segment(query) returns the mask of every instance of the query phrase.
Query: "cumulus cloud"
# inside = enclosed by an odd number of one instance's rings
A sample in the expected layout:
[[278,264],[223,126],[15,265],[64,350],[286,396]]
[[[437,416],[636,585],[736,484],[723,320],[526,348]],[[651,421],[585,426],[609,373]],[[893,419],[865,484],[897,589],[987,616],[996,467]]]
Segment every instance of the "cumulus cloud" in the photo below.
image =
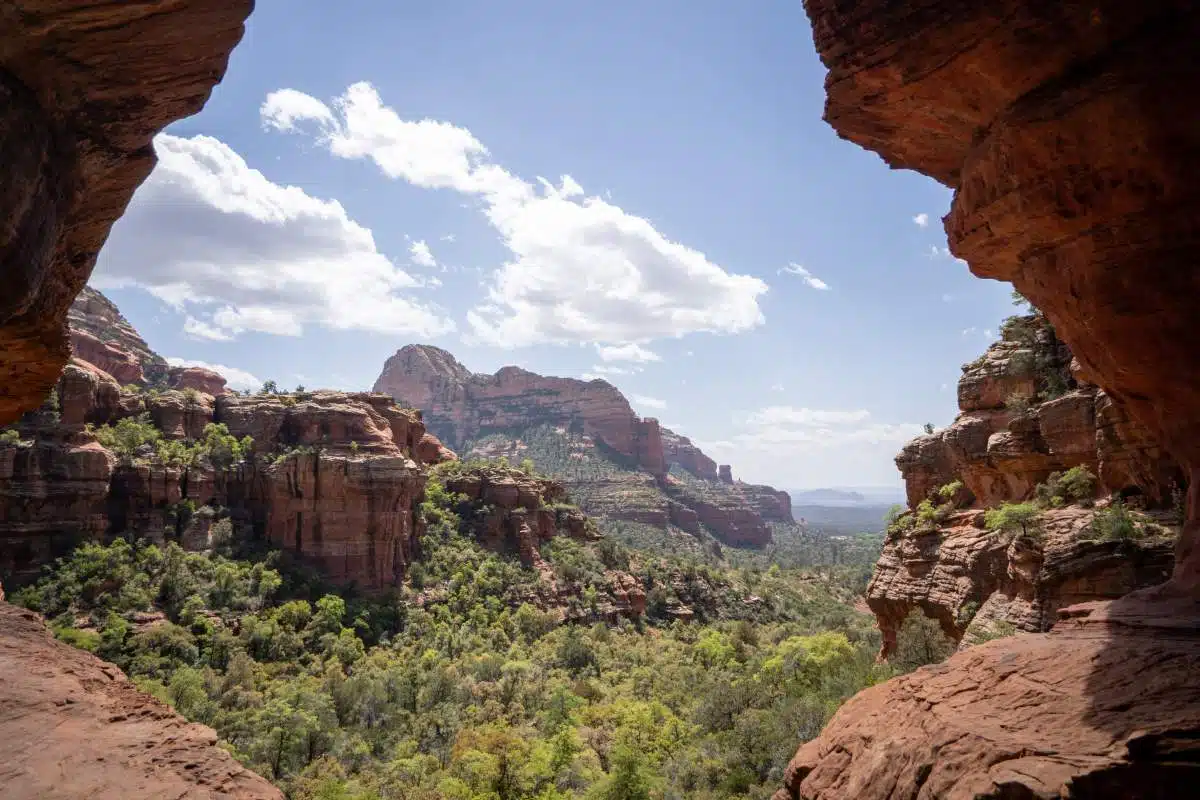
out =
[[863,485],[875,482],[895,482],[899,479],[891,460],[904,443],[922,432],[921,424],[881,422],[865,409],[831,410],[778,405],[765,407],[734,419],[734,435],[724,440],[698,443],[711,456],[724,463],[732,462],[747,479],[764,481],[783,486],[811,486]]
[[929,222],[929,215],[926,213],[919,213],[912,218],[912,221],[919,227],[924,228],[928,226]]
[[192,360],[169,356],[166,360],[171,367],[198,367],[211,370],[223,376],[226,380],[229,388],[242,391],[259,389],[263,382],[252,374],[242,369],[196,360]]
[[804,267],[798,264],[793,263],[789,263],[789,265],[779,270],[779,272],[799,276],[805,284],[814,289],[819,290],[828,290],[831,288],[824,281],[816,277]]
[[[339,203],[313,197],[300,188],[273,183],[220,140],[205,136],[183,138],[162,134],[154,140],[160,162],[136,195],[101,252],[92,283],[101,288],[139,286],[185,314],[185,333],[204,339],[229,340],[250,331],[282,335],[300,335],[308,325],[429,337],[451,331],[454,325],[433,307],[415,300],[409,292],[419,283],[378,250],[371,231],[352,220]],[[290,95],[281,120],[298,115],[309,119],[314,109]]]
[[641,367],[621,367],[606,365],[594,365],[591,372],[598,375],[631,375],[641,371]]
[[423,240],[417,240],[410,243],[409,251],[411,262],[417,266],[429,269],[437,267],[437,263],[428,244]]
[[622,345],[597,345],[597,351],[601,360],[606,362],[623,361],[638,363],[656,362],[661,360],[659,355],[635,343],[629,343]]
[[281,131],[307,130],[337,158],[372,160],[386,176],[423,188],[449,190],[474,199],[509,251],[509,258],[487,281],[486,297],[466,314],[471,335],[484,342],[507,347],[546,342],[629,342],[699,332],[737,333],[764,322],[757,300],[768,288],[756,277],[728,272],[701,253],[667,237],[646,220],[585,191],[576,180],[565,174],[555,183],[540,177],[532,183],[507,171],[469,130],[442,121],[406,119],[385,104],[369,83],[355,83],[330,105],[291,89],[271,93],[260,109],[264,126]]
[[635,404],[658,410],[667,408],[667,403],[660,399],[649,396],[637,394],[632,394],[628,397]]

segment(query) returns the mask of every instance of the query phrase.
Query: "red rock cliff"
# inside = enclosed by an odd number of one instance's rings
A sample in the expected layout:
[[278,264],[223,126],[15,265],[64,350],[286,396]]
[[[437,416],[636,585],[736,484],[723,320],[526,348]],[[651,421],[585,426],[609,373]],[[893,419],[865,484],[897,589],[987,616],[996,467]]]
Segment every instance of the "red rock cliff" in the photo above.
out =
[[[806,0],[818,52],[828,68],[826,118],[840,135],[879,153],[891,166],[916,169],[956,189],[946,226],[951,248],[978,276],[1009,280],[1044,313],[1079,362],[1080,372],[1107,394],[1105,430],[1113,418],[1135,423],[1149,434],[1141,442],[1167,451],[1191,486],[1171,583],[1102,605],[1060,609],[1060,622],[1050,634],[1020,635],[969,649],[938,665],[863,692],[841,709],[821,736],[801,748],[789,768],[781,798],[990,797],[1090,797],[1184,796],[1194,785],[1194,745],[1200,722],[1200,546],[1200,352],[1191,344],[1200,285],[1197,227],[1200,193],[1190,176],[1200,173],[1200,111],[1187,92],[1200,78],[1194,44],[1200,31],[1200,7],[1168,0],[1053,4],[1027,1],[900,3]],[[1057,457],[1041,425],[1011,426],[993,449],[993,419],[960,426],[965,451],[1009,459],[1010,473],[1034,466],[1023,454]],[[1085,457],[1088,424],[1063,426],[1062,451]],[[1138,467],[1106,481],[1141,480]]]
[[180,0],[166,9],[143,3],[78,3],[43,0],[11,0],[0,5],[0,161],[6,171],[0,193],[0,276],[5,290],[0,294],[0,425],[42,402],[70,354],[64,324],[68,309],[91,273],[98,250],[136,188],[155,166],[151,138],[169,123],[198,111],[224,72],[230,52],[239,40],[253,0]]
[[[719,486],[718,466],[688,439],[662,427],[655,418],[639,418],[619,390],[607,382],[546,377],[515,367],[505,367],[493,375],[473,374],[444,349],[423,345],[408,345],[388,360],[374,390],[388,393],[404,404],[420,408],[429,427],[459,450],[523,459],[528,448],[519,438],[532,428],[552,425],[560,436],[552,448],[557,461],[571,465],[591,458],[597,449],[606,448],[615,457],[592,471],[556,463],[548,468],[560,470],[587,512],[607,518],[665,527],[670,524],[698,534],[702,522],[724,542],[736,546],[762,546],[771,540],[770,522],[793,523],[788,496],[769,487],[734,483],[729,467],[725,467],[725,482]],[[478,439],[499,434],[510,437],[508,443],[477,445]],[[684,485],[667,475],[673,463],[685,470]],[[559,450],[575,448],[564,456]]]

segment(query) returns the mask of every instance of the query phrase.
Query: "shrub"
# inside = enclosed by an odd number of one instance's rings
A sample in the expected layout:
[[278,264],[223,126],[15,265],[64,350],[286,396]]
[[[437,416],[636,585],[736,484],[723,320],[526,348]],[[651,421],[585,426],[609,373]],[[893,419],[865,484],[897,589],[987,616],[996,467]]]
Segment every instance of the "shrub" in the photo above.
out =
[[127,460],[134,458],[137,451],[144,445],[155,445],[161,438],[161,432],[152,424],[149,413],[143,413],[137,416],[121,419],[114,425],[104,425],[94,429],[94,433],[99,443],[106,448],[113,451],[118,457]]
[[972,636],[976,644],[979,644],[997,639],[1004,638],[1015,635],[1017,631],[1016,627],[1012,623],[1005,620],[992,620],[987,626],[982,625],[977,629],[972,631]]
[[19,432],[15,429],[9,429],[0,431],[0,444],[9,444],[14,445],[19,443],[21,439]]
[[956,480],[939,487],[935,492],[937,496],[946,501],[951,501],[955,496],[962,489],[964,485],[961,480]]
[[1033,407],[1033,398],[1030,394],[1022,392],[1012,392],[1005,400],[1005,405],[1006,409],[1013,413],[1018,415],[1027,413]]
[[1084,466],[1080,465],[1069,469],[1058,478],[1059,493],[1076,501],[1091,499],[1094,495],[1097,477]]
[[989,509],[985,515],[985,526],[1004,532],[1016,534],[1038,540],[1042,538],[1039,522],[1041,511],[1034,503],[1005,503],[997,508]]
[[1103,541],[1127,541],[1137,537],[1142,532],[1133,514],[1120,499],[1114,499],[1108,507],[1097,511],[1091,523],[1092,531]]
[[934,424],[928,422],[923,425],[924,433],[927,434],[933,434],[935,430]]

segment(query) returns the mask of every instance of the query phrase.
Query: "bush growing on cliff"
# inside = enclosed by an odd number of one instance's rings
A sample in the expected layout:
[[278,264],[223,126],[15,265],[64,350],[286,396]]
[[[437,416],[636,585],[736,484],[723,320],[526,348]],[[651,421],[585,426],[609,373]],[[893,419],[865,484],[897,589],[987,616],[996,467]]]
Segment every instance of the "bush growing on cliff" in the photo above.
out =
[[7,428],[0,431],[0,444],[17,445],[21,440],[20,433],[14,428]]
[[1043,535],[1039,524],[1041,511],[1034,503],[1025,503],[1005,503],[996,508],[990,509],[985,512],[985,524],[988,528],[1015,535],[1023,536],[1040,542]]
[[1046,507],[1058,507],[1067,502],[1088,503],[1094,498],[1097,477],[1081,464],[1062,473],[1052,473],[1046,481],[1036,487],[1035,494],[1038,503]]
[[1143,532],[1135,516],[1118,497],[1112,501],[1109,506],[1097,511],[1091,522],[1091,529],[1101,541],[1126,541],[1139,537]]

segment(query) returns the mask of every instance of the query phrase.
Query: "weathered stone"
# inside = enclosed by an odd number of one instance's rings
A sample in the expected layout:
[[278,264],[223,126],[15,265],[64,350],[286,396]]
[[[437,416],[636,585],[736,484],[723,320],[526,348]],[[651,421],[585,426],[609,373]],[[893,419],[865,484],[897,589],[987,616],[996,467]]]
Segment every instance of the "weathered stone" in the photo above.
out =
[[0,6],[0,161],[6,174],[0,193],[0,279],[0,425],[41,403],[70,355],[64,323],[68,309],[86,281],[110,228],[154,165],[151,137],[171,122],[198,111],[223,73],[230,52],[242,35],[242,24],[252,7],[251,0],[182,0],[166,10],[143,3],[80,4],[37,0],[13,0]]
[[217,746],[217,734],[209,727],[188,722],[166,705],[135,687],[118,668],[84,651],[56,641],[35,613],[0,602],[0,674],[4,674],[4,701],[0,706],[0,771],[6,800],[53,800],[182,797],[211,800],[282,800],[283,794],[264,779],[241,766],[228,752]]
[[193,390],[214,397],[224,394],[226,390],[226,379],[220,374],[210,369],[191,366],[193,367],[174,367],[170,369],[167,378],[167,383],[171,388],[181,390]]

